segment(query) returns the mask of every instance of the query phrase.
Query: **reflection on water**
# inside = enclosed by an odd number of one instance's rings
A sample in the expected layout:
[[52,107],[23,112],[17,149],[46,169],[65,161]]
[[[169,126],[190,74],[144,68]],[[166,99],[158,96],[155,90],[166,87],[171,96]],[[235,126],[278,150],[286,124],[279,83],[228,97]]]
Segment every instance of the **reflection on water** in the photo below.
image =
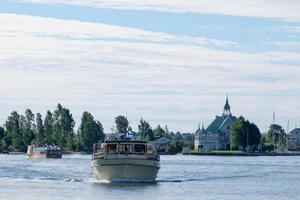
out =
[[106,187],[110,188],[111,187],[120,187],[122,188],[127,187],[131,188],[142,187],[153,186],[157,185],[157,182],[140,182],[124,181],[125,180],[117,182],[100,181],[94,181],[95,186]]
[[300,191],[298,188],[300,181],[300,157],[220,157],[198,156],[184,156],[180,155],[172,156],[161,156],[161,169],[158,175],[157,181],[149,183],[143,182],[118,182],[98,181],[93,178],[91,167],[91,159],[89,155],[66,155],[61,159],[29,159],[24,155],[0,155],[0,199],[8,199],[21,200],[28,199],[32,200],[65,199],[93,199],[97,198],[106,199],[134,199],[142,197],[143,200],[152,199],[248,199],[294,199],[300,196]]

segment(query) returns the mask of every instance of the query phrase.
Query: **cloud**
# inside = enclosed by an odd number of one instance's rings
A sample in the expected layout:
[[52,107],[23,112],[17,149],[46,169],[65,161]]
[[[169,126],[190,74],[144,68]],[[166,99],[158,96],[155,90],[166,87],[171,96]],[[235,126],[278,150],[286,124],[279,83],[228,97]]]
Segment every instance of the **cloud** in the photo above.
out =
[[[1,116],[7,116],[11,110],[17,109],[21,110],[31,106],[35,112],[44,112],[50,108],[54,109],[56,102],[61,102],[72,109],[78,123],[82,111],[88,110],[104,123],[106,130],[111,126],[114,117],[119,114],[127,115],[134,127],[138,119],[142,116],[153,124],[159,123],[163,124],[168,123],[172,130],[182,130],[190,131],[194,130],[199,122],[203,122],[207,125],[213,116],[221,112],[226,91],[240,97],[241,101],[235,100],[232,106],[236,113],[251,116],[255,121],[255,115],[261,117],[276,105],[280,105],[281,112],[286,114],[300,108],[300,101],[287,101],[288,98],[299,99],[300,82],[298,75],[300,71],[299,64],[300,53],[295,52],[275,51],[260,53],[241,52],[237,50],[218,50],[218,46],[212,49],[206,47],[207,42],[212,45],[214,40],[205,38],[203,43],[197,43],[198,38],[187,37],[95,23],[90,23],[11,14],[0,14],[0,89],[1,93],[0,106]],[[228,42],[220,41],[221,47]]]
[[300,42],[298,41],[268,41],[270,42],[265,42],[264,44],[269,46],[273,46],[280,47],[280,49],[296,50],[298,49],[299,51],[300,47]]
[[300,33],[300,26],[281,26],[279,27],[275,27],[269,29],[272,31],[284,31],[290,33]]
[[67,0],[69,1],[61,0],[18,0],[22,2],[33,3],[62,4],[66,4],[102,8],[106,8],[130,10],[146,10],[166,12],[171,12],[182,13],[187,12],[194,13],[217,14],[235,16],[252,17],[275,18],[294,21],[300,21],[300,2],[297,0],[274,0],[270,1],[262,0],[242,1],[232,0],[184,0],[186,1],[178,0],[149,0],[145,1],[127,0]]
[[[173,43],[189,45],[208,45],[220,47],[238,47],[236,43],[229,41],[219,40],[200,37],[181,36],[168,34],[160,32],[151,32],[138,29],[116,26],[110,25],[76,21],[77,20],[69,20],[67,24],[65,21],[48,18],[42,18],[26,16],[19,16],[12,14],[1,14],[1,34],[4,36],[22,36],[26,34],[30,36],[59,38],[63,39],[90,40],[96,41],[99,40],[105,40],[109,41],[113,40],[133,42],[140,42],[138,41],[153,43]],[[25,20],[29,21],[33,19],[35,24],[23,24],[24,19]],[[14,23],[11,25],[11,18],[14,17]],[[32,26],[38,26],[40,29],[33,29]],[[55,28],[48,25],[52,25],[55,24]],[[46,19],[47,23],[44,23]]]

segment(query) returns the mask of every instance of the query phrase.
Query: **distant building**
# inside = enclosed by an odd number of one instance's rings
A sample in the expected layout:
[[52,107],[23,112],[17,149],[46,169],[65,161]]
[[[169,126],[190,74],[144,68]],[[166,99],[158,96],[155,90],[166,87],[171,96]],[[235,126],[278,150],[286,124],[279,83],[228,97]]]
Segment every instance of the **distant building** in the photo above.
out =
[[158,138],[153,141],[149,141],[150,144],[155,147],[156,150],[161,153],[166,152],[170,149],[171,141],[171,140],[165,137],[161,137],[159,138]]
[[203,125],[202,128],[199,127],[195,135],[195,139],[194,146],[195,144],[195,149],[204,150],[223,150],[230,149],[230,144],[231,132],[230,130],[232,125],[237,119],[236,117],[231,114],[230,107],[228,100],[228,96],[227,96],[224,108],[223,114],[220,116],[216,116],[215,120],[205,129],[204,129]]
[[288,137],[288,145],[290,150],[300,150],[300,128],[295,128],[295,129],[291,131]]

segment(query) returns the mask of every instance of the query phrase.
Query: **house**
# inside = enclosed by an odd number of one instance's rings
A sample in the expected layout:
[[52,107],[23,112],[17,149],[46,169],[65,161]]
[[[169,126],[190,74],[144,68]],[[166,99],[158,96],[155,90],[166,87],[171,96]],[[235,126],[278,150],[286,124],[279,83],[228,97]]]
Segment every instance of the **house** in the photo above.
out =
[[150,145],[154,146],[157,151],[160,152],[166,152],[170,149],[171,141],[171,140],[166,137],[161,137],[159,138],[158,138],[153,141],[149,141]]
[[195,144],[194,142],[195,149],[202,150],[223,150],[230,149],[230,145],[231,133],[230,129],[233,124],[237,119],[236,117],[231,114],[230,107],[228,99],[228,95],[224,106],[223,114],[220,116],[216,116],[215,118],[211,123],[205,130],[203,126],[202,126],[201,130],[199,127],[195,134]]
[[288,145],[290,150],[300,150],[300,128],[295,128],[295,129],[291,131],[288,137]]

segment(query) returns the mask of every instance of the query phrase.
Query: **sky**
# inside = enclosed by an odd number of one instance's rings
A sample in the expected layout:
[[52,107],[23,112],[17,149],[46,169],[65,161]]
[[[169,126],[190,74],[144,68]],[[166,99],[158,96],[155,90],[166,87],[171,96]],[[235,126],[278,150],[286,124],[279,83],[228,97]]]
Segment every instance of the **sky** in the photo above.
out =
[[47,110],[54,110],[58,102],[70,109],[78,126],[83,111],[89,111],[103,124],[105,131],[109,132],[117,115],[125,115],[135,131],[141,117],[150,123],[154,129],[159,123],[162,127],[167,124],[170,131],[193,132],[203,123],[206,128],[217,115],[222,114],[227,92],[233,116],[242,116],[258,125],[262,132],[272,123],[274,111],[277,123],[291,130],[300,124],[300,0],[254,0],[248,1],[230,0],[88,0],[0,0],[0,124],[3,124],[13,109],[22,114],[27,107],[35,113],[39,112],[44,116]]

